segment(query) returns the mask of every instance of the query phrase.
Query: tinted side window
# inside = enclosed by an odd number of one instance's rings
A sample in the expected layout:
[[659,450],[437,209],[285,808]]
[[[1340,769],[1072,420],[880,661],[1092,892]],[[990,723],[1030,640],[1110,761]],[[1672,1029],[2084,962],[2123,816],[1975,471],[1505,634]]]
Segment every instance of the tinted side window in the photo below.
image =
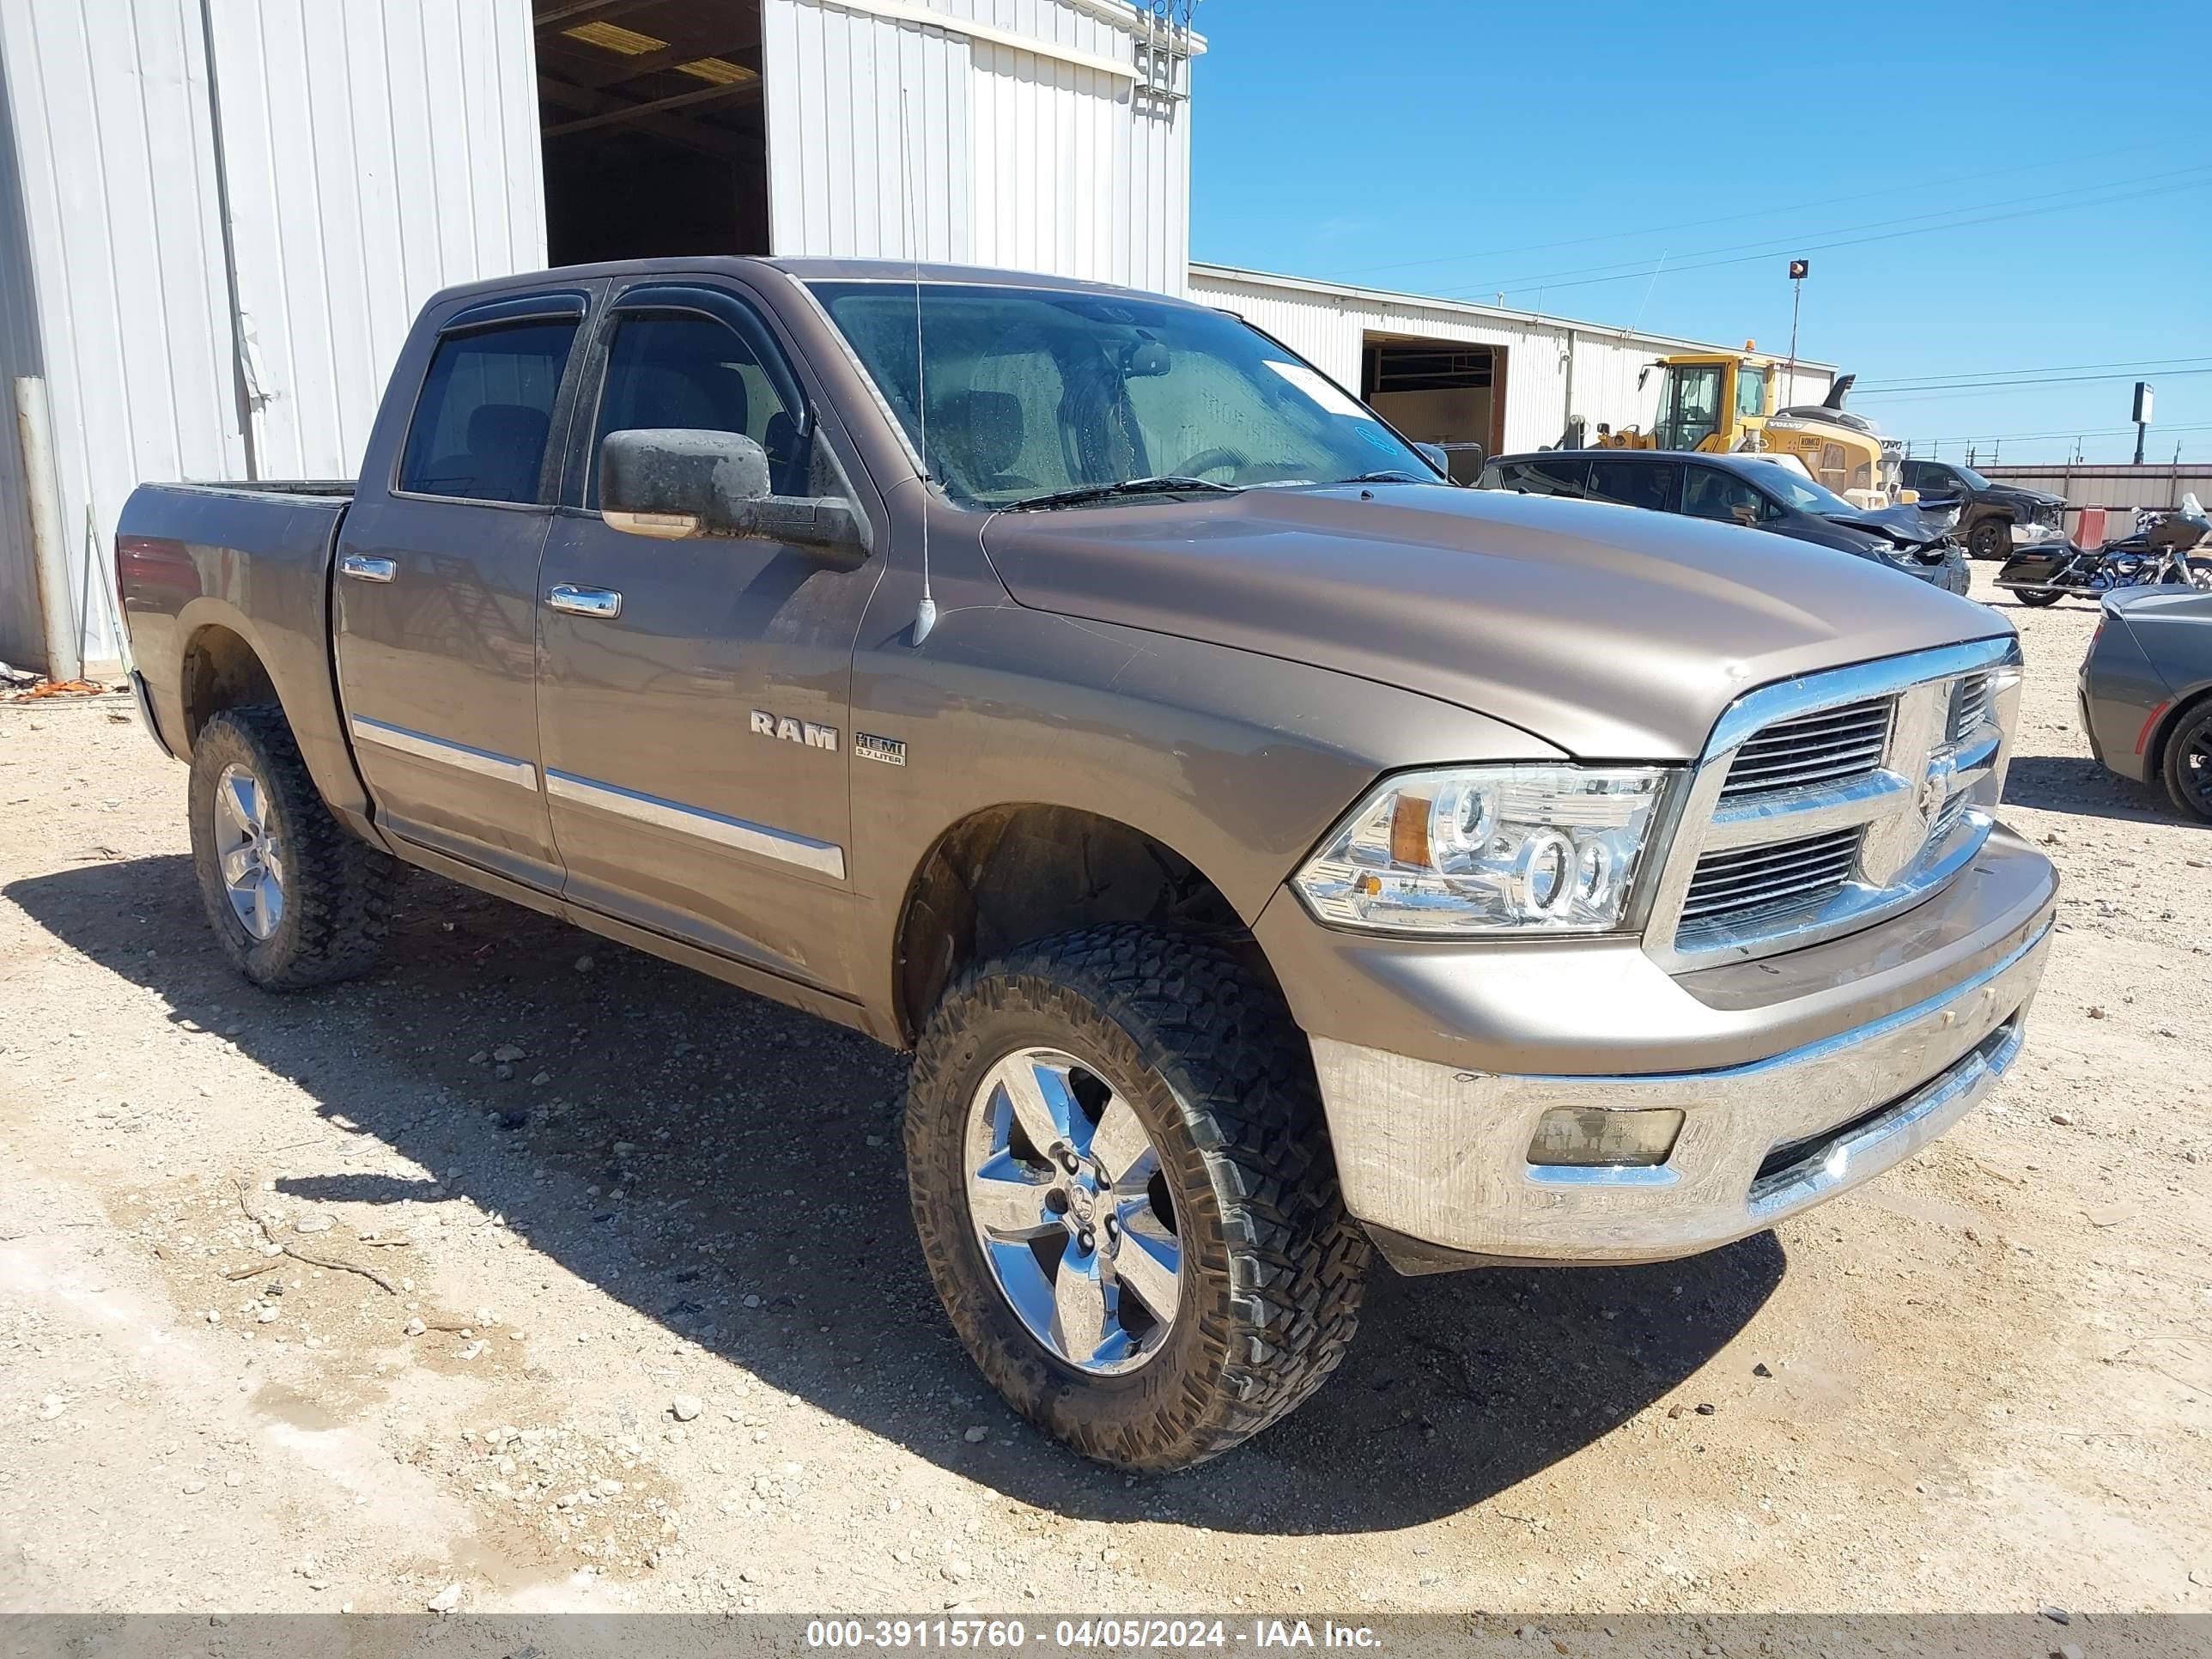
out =
[[1486,471],[1486,487],[1504,489],[1516,493],[1581,497],[1589,462],[1582,459],[1548,459],[1509,460],[1497,463]]
[[1731,474],[1712,467],[1690,465],[1685,471],[1681,511],[1686,515],[1750,526],[1773,515],[1772,506],[1754,487]]
[[758,441],[769,458],[771,484],[778,494],[805,494],[799,424],[750,343],[722,322],[702,316],[646,314],[621,319],[609,349],[586,500],[597,502],[599,443],[611,432],[643,428],[673,428],[740,433]]
[[565,320],[526,322],[448,337],[437,345],[410,425],[399,473],[398,488],[404,491],[493,501],[536,501],[553,410],[578,325]]
[[1653,511],[1673,511],[1675,493],[1674,482],[1679,468],[1674,465],[1645,460],[1599,459],[1591,462],[1589,490],[1591,499],[1613,502]]

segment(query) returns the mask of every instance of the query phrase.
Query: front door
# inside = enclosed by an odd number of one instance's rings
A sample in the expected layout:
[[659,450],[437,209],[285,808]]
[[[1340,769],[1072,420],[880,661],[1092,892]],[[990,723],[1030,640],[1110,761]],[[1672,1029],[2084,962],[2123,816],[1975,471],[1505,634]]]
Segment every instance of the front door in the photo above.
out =
[[428,350],[395,368],[393,396],[420,387],[389,477],[366,479],[342,529],[334,595],[337,665],[349,737],[380,824],[396,836],[556,894],[561,883],[538,769],[536,702],[537,574],[559,476],[557,422],[588,296],[574,290],[478,303],[447,319]]
[[640,428],[744,432],[763,445],[776,494],[823,495],[860,475],[851,456],[832,462],[799,368],[761,313],[733,286],[659,281],[628,289],[610,309],[587,367],[566,487],[538,573],[542,663],[538,711],[553,832],[574,902],[836,992],[854,984],[849,849],[849,689],[854,633],[883,561],[838,571],[803,548],[748,538],[656,539],[615,530],[598,513],[599,447],[606,433]]

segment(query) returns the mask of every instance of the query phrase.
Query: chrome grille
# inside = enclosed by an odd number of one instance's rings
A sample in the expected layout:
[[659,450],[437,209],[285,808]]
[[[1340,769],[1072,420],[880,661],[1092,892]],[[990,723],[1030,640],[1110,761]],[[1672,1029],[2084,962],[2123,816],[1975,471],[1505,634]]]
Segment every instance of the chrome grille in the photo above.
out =
[[2002,787],[2020,652],[2015,640],[1999,636],[1879,659],[1755,688],[1723,711],[1688,781],[1680,819],[1657,877],[1644,949],[1672,972],[1753,958],[1818,943],[1881,920],[1942,889],[1969,865],[1983,842]]
[[1894,698],[1884,696],[1865,700],[1771,724],[1744,743],[1721,791],[1721,799],[1729,800],[1799,788],[1843,784],[1871,773],[1881,765],[1889,737]]
[[1962,677],[1954,684],[1948,726],[1948,738],[1956,744],[1974,733],[1988,717],[1993,677],[1987,672]]
[[1707,853],[1699,860],[1681,910],[1680,927],[1689,932],[1736,926],[1763,915],[1816,905],[1838,893],[1853,873],[1864,830],[1859,825],[1817,836]]
[[1929,836],[1930,842],[1939,842],[1955,827],[1968,804],[1968,793],[1962,790],[1949,796],[1931,823]]

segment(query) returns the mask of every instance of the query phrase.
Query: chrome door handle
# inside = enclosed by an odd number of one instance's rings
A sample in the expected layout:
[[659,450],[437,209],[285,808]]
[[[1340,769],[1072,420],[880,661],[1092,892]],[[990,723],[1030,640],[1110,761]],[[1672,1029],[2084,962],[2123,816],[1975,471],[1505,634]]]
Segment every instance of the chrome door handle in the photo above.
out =
[[340,557],[338,568],[341,574],[353,579],[379,583],[389,583],[394,580],[398,568],[397,562],[390,558],[356,554],[346,554]]
[[600,588],[584,587],[568,584],[558,584],[549,590],[545,599],[551,608],[566,613],[603,619],[611,619],[620,617],[623,598],[619,592]]

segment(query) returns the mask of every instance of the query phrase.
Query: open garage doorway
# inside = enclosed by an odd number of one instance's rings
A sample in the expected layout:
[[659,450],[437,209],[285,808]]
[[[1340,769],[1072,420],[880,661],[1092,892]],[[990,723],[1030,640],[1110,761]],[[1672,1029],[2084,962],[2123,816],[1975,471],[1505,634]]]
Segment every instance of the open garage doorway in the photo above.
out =
[[762,67],[761,0],[533,0],[550,260],[556,265],[664,255],[767,253],[770,248]]
[[1369,333],[1364,340],[1361,393],[1364,399],[1413,441],[1441,446],[1446,452],[1454,481],[1471,484],[1480,472],[1484,460],[1502,446],[1504,348]]

